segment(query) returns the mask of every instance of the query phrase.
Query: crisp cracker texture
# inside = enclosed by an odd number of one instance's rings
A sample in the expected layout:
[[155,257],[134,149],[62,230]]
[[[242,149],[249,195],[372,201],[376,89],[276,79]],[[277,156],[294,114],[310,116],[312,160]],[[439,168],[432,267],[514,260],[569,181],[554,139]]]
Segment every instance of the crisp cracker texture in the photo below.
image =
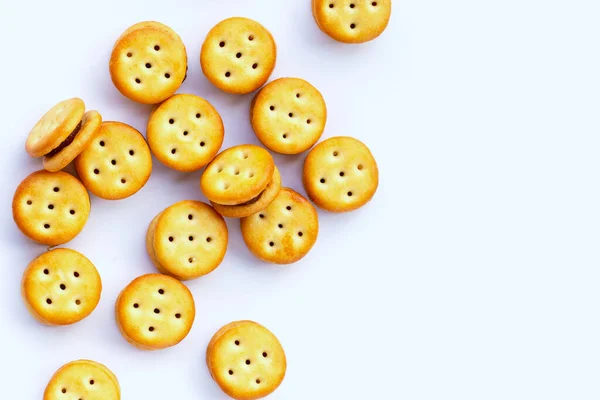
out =
[[372,199],[378,187],[379,177],[377,163],[367,146],[357,139],[350,137],[333,137],[322,142],[312,149],[305,160],[303,172],[303,184],[310,199],[319,207],[332,212],[343,212],[355,210],[363,206]]
[[44,392],[43,400],[62,400],[69,399],[92,400],[120,400],[121,397],[119,384],[116,375],[104,365],[90,360],[78,360],[69,363],[61,367],[51,378]]
[[41,244],[52,246],[63,244],[71,240],[80,233],[87,221],[90,211],[90,202],[88,193],[82,183],[76,178],[65,172],[50,172],[43,170],[33,173],[20,183],[15,192],[12,203],[13,219],[22,233],[29,238]]
[[322,95],[317,89],[305,80],[297,78],[280,78],[269,83],[257,93],[251,107],[251,124],[258,139],[269,149],[282,154],[298,154],[309,149],[318,141],[324,131],[327,118],[327,108]]
[[175,278],[161,274],[146,274],[135,279],[120,293],[115,306],[115,313],[118,326],[124,338],[133,345],[144,350],[156,350],[171,347],[181,342],[189,334],[195,318],[195,306],[193,296],[187,287]]
[[81,121],[85,111],[85,103],[79,98],[73,98],[61,102],[52,107],[36,124],[28,135],[25,146],[27,153],[32,157],[40,157],[49,153],[60,145],[76,128]]
[[114,45],[109,64],[110,75],[114,85],[123,95],[134,101],[145,104],[156,104],[165,100],[174,94],[186,77],[187,67],[187,56],[186,49],[181,39],[172,29],[157,22],[149,21],[136,24],[124,32]]
[[240,220],[240,225],[243,238],[249,250],[258,258],[264,261],[277,264],[288,264],[296,262],[303,258],[312,248],[317,240],[319,227],[317,212],[310,202],[302,196],[289,188],[282,188],[273,202],[265,209],[253,215]]
[[118,122],[103,122],[92,143],[75,159],[75,165],[78,175],[84,184],[94,195],[107,200],[117,200],[126,198],[136,193],[145,185],[149,178],[152,170],[152,161],[149,147],[140,132],[128,125]]
[[208,274],[218,267],[222,262],[226,252],[228,243],[228,228],[223,218],[210,206],[200,201],[186,200],[177,203],[164,210],[151,223],[147,232],[147,249],[151,258],[159,270],[181,280],[195,279]]
[[206,168],[201,178],[200,185],[205,196],[212,202],[227,205],[237,205],[251,201],[263,191],[272,180],[275,167],[273,158],[269,152],[261,147],[253,145],[238,145],[221,152]]
[[224,128],[222,120],[216,109],[207,101],[195,95],[189,94],[177,94],[162,103],[157,109],[153,111],[148,121],[147,134],[148,143],[153,153],[159,161],[168,167],[183,172],[190,172],[198,170],[206,165],[216,156],[222,145],[224,136]]
[[373,40],[382,34],[388,24],[391,14],[391,0],[312,0],[312,8],[314,18],[319,28],[326,34],[338,42],[359,44]]
[[241,218],[249,216],[264,209],[275,199],[281,188],[281,177],[278,169],[275,167],[272,180],[262,192],[252,201],[248,203],[239,205],[223,205],[213,202],[211,203],[217,212],[221,214],[222,216],[232,218]]
[[30,312],[41,322],[48,325],[68,325],[81,321],[92,313],[98,304],[102,290],[101,278],[92,262],[79,252],[69,249],[62,248],[49,251],[34,259],[28,266],[23,275],[22,282],[22,296]]
[[253,321],[236,321],[226,325],[217,331],[207,347],[206,360],[210,374],[217,384],[228,396],[238,400],[250,400],[263,398],[274,392],[281,384],[284,379],[287,368],[286,356],[281,344],[275,335],[265,327]]
[[259,88],[268,80],[275,67],[277,51],[275,42],[270,32],[259,23],[250,19],[238,17],[234,17],[222,21],[210,30],[202,46],[200,59],[202,70],[206,77],[213,85],[226,92],[234,94],[245,94],[250,93]]
[[85,113],[81,122],[81,127],[74,138],[71,144],[65,147],[56,154],[50,157],[44,157],[43,164],[45,169],[52,172],[58,171],[64,168],[82,152],[93,139],[98,132],[102,121],[101,115],[96,111],[89,111]]

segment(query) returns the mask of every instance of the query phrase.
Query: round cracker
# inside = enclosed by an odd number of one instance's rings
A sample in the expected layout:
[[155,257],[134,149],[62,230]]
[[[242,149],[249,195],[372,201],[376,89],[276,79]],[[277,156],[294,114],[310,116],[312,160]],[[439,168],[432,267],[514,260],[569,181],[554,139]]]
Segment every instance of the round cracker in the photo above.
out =
[[147,134],[148,143],[154,155],[167,167],[184,172],[190,172],[198,170],[205,166],[216,156],[222,145],[224,136],[224,128],[222,120],[216,109],[207,101],[197,96],[190,94],[177,94],[162,103],[157,109],[153,111],[148,121]]
[[258,139],[268,148],[276,152],[284,154],[298,154],[307,150],[317,142],[324,131],[327,117],[327,110],[325,102],[320,92],[313,86],[305,80],[297,78],[281,78],[271,82],[261,89],[255,97],[251,107],[251,124]]
[[51,378],[44,392],[43,400],[62,400],[66,398],[92,400],[120,400],[120,388],[116,375],[104,365],[90,360],[77,360],[64,365]]
[[262,192],[257,197],[247,204],[227,206],[229,205],[223,205],[211,202],[216,211],[225,217],[232,218],[241,218],[249,216],[264,209],[275,199],[281,188],[281,177],[278,169],[275,167],[272,180]]
[[74,250],[61,248],[49,251],[34,259],[28,266],[23,275],[22,282],[22,296],[30,312],[41,322],[48,325],[68,325],[81,321],[92,313],[98,304],[102,290],[102,285],[100,276],[94,265],[82,254]]
[[52,172],[58,171],[64,168],[80,154],[88,145],[93,139],[99,129],[102,119],[101,115],[96,111],[89,111],[85,113],[81,122],[81,127],[73,140],[73,142],[51,157],[44,157],[43,164],[45,169]]
[[287,362],[285,353],[281,344],[275,335],[265,327],[253,321],[236,321],[221,328],[213,337],[207,349],[206,359],[209,372],[219,387],[229,396],[235,399],[260,399],[274,392],[283,382],[287,368]]
[[40,157],[49,153],[60,145],[76,128],[81,121],[85,111],[85,103],[79,98],[73,98],[61,102],[52,107],[36,124],[31,131],[26,141],[25,147],[28,154],[32,157]]
[[240,219],[240,225],[243,238],[249,250],[258,258],[264,261],[277,264],[288,264],[296,262],[303,258],[312,248],[317,240],[319,227],[317,212],[310,202],[302,196],[289,188],[282,188],[273,202],[265,209],[251,216]]
[[126,124],[118,122],[103,122],[93,141],[75,160],[75,166],[78,174],[85,186],[95,195],[103,199],[112,200],[124,199],[136,193],[145,185],[149,178],[152,170],[152,161],[149,148],[140,132]]
[[247,94],[261,87],[269,78],[275,68],[277,51],[275,42],[270,32],[257,22],[246,18],[234,17],[222,21],[212,28],[207,35],[202,47],[200,59],[202,70],[206,77],[213,85],[226,92],[234,94]]
[[382,34],[388,25],[391,14],[391,0],[312,0],[312,9],[314,18],[319,28],[326,34],[335,40],[345,43],[363,43],[373,40]]
[[273,158],[269,152],[261,147],[253,145],[238,145],[225,150],[218,155],[206,168],[201,178],[200,183],[201,188],[206,197],[212,202],[225,205],[237,205],[248,202],[258,196],[267,186],[272,179],[275,167]]
[[310,199],[319,207],[332,212],[344,212],[356,210],[370,201],[378,188],[379,176],[377,164],[368,147],[360,141],[351,137],[333,137],[320,143],[310,152],[305,160],[303,171],[303,184]]
[[187,287],[175,278],[161,274],[146,274],[135,279],[120,293],[115,306],[116,320],[123,337],[129,342],[140,349],[153,350],[168,348],[181,342],[189,334],[195,318],[195,306],[193,296]]
[[217,268],[221,263],[225,255],[228,243],[228,229],[223,217],[216,212],[212,207],[199,201],[187,200],[177,203],[167,208],[150,224],[147,234],[147,247],[152,260],[160,271],[181,280],[195,279],[208,274]]
[[82,183],[76,178],[65,172],[50,172],[42,170],[31,174],[20,183],[15,192],[12,203],[13,219],[22,233],[30,239],[42,244],[52,246],[63,244],[71,240],[80,233],[87,221],[90,210],[90,202],[88,193]]
[[114,46],[109,65],[110,74],[114,85],[123,95],[137,102],[148,104],[156,104],[165,100],[174,94],[185,78],[187,69],[187,56],[185,47],[179,36],[175,37],[167,30],[161,27],[151,26],[146,26],[132,30],[121,37]]

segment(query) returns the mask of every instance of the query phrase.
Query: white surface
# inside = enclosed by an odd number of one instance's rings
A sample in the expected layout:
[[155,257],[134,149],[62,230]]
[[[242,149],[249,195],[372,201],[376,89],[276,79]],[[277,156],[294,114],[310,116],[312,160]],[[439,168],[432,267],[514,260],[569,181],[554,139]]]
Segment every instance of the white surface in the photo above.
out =
[[[39,399],[51,374],[63,363],[79,358],[91,358],[107,364],[119,377],[124,399],[226,399],[209,377],[204,362],[205,346],[216,329],[233,320],[251,318],[269,327],[281,339],[290,362],[287,377],[272,399],[596,399],[600,398],[599,247],[600,100],[599,3],[595,0],[544,1],[530,0],[396,0],[390,26],[379,40],[362,46],[341,45],[326,38],[311,18],[309,0],[246,0],[102,1],[95,4],[63,0],[28,2],[0,0],[2,153],[0,321],[2,399]],[[299,264],[279,268],[257,262],[244,247],[236,220],[229,220],[231,241],[225,261],[213,274],[189,284],[197,302],[197,320],[188,338],[176,348],[150,353],[136,350],[122,339],[113,320],[113,305],[119,291],[136,276],[154,271],[143,246],[147,223],[164,207],[185,198],[204,199],[198,188],[200,172],[187,175],[170,171],[156,161],[151,179],[142,192],[124,201],[110,202],[92,198],[92,214],[83,232],[67,246],[85,253],[98,267],[105,285],[99,308],[86,320],[68,328],[47,328],[29,316],[19,296],[21,274],[29,261],[45,250],[20,236],[11,218],[10,203],[18,182],[42,165],[25,154],[24,141],[31,127],[50,106],[67,97],[80,96],[108,120],[124,121],[144,131],[149,109],[123,98],[111,84],[107,66],[112,44],[127,26],[147,18],[162,21],[180,33],[189,51],[190,73],[180,91],[198,94],[212,102],[223,116],[226,128],[225,146],[255,141],[247,116],[251,96],[237,97],[219,92],[204,79],[197,61],[204,36],[216,22],[235,14],[257,19],[272,31],[280,48],[274,77],[295,76],[306,78],[322,91],[330,109],[325,137],[352,134],[369,144],[380,165],[381,185],[373,202],[358,212],[339,216],[320,212],[321,232],[314,250]],[[300,180],[303,157],[276,157],[287,185],[304,193]]]

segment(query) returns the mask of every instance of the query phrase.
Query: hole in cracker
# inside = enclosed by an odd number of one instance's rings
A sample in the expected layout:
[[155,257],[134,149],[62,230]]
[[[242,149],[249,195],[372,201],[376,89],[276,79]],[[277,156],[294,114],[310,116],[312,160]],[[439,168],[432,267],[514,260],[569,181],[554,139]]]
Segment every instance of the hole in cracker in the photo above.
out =
[[219,166],[217,170],[218,173],[221,173],[223,171],[223,167]]
[[135,303],[134,302],[133,307],[137,309],[138,307],[139,309],[139,304],[137,303]]
[[94,385],[95,381],[93,379],[89,381],[90,386],[91,385]]
[[171,151],[171,154],[176,154],[176,150],[174,147]]
[[282,136],[284,140],[285,139],[287,138],[287,134],[283,134]]
[[103,141],[101,141],[99,142],[100,146],[104,147],[105,146],[105,142]]
[[44,224],[44,228],[47,229],[51,228],[50,227],[50,224],[46,224],[48,223]]
[[334,8],[334,4],[329,4],[329,8]]
[[127,57],[130,57],[128,58],[132,57],[133,54],[130,52],[128,52],[127,55]]
[[323,178],[321,178],[320,181],[320,183],[324,183],[327,181]]
[[219,44],[219,45],[221,48],[225,46],[225,42],[223,41],[222,40]]
[[76,278],[80,276],[80,274],[76,271],[75,270],[74,275]]
[[303,236],[303,232],[299,231],[298,234],[299,237],[302,237]]
[[350,26],[351,29],[355,29],[356,25],[357,24],[352,23]]
[[194,258],[190,257],[189,259],[188,257],[188,261],[190,264],[194,262]]
[[269,242],[269,246],[272,247],[274,247],[275,243],[274,245],[274,242]]
[[67,389],[66,388],[62,388],[61,392],[63,393],[63,394],[67,392]]
[[201,143],[200,141],[200,146],[203,147],[205,146],[205,142],[203,140]]
[[196,116],[197,119],[201,118],[201,114],[199,113],[197,113]]
[[191,214],[189,214],[188,217],[189,220],[192,220],[193,219],[193,215]]
[[98,175],[100,173],[99,169],[94,169],[93,172],[94,174]]
[[72,209],[68,212],[72,215],[75,215],[75,210]]
[[252,66],[253,69],[257,69],[258,65],[257,63],[254,63]]
[[149,63],[146,63],[145,66],[148,70],[149,69],[153,66]]
[[300,96],[300,93],[296,93],[296,98],[300,98],[301,94]]
[[363,165],[361,164],[360,163],[357,167],[358,170],[362,170],[363,169]]
[[249,178],[253,178],[254,177],[254,173],[252,172],[249,173]]
[[192,236],[190,236],[188,237],[189,241],[193,241],[194,239],[194,237]]
[[80,305],[81,303],[82,302],[78,299],[76,299],[75,302],[76,305]]
[[275,109],[275,108],[272,104],[270,107],[271,112],[272,111],[276,110]]
[[235,340],[235,342],[234,342],[236,346],[239,346],[240,345],[240,341],[239,340]]
[[265,218],[264,214],[259,214],[259,216],[262,220],[263,219]]
[[242,54],[243,53],[239,52],[236,54],[236,58],[241,58]]
[[351,3],[350,6],[350,8],[355,8],[355,4],[353,3]]
[[151,326],[147,329],[151,332],[152,332],[156,329],[152,326]]
[[55,192],[59,192],[59,187],[54,187],[53,190]]
[[50,305],[51,303],[52,305],[52,300],[49,298],[47,298],[46,301],[46,303]]
[[245,361],[246,365],[250,365],[251,363],[252,362],[248,359]]
[[118,164],[117,163],[117,161],[113,159],[112,161],[111,159],[111,164],[114,165]]
[[174,241],[174,237],[171,236],[168,238],[169,242],[173,242]]
[[254,36],[252,35],[251,34],[248,38],[249,41],[253,41],[254,40]]
[[27,205],[32,205],[32,201],[31,200],[27,200]]
[[171,75],[169,73],[165,73],[165,75],[164,75],[166,79],[170,79]]
[[53,210],[54,209],[54,205],[53,204],[49,204],[48,207],[48,209]]
[[175,120],[171,118],[170,120],[169,118],[169,124],[174,124]]
[[187,136],[189,132],[188,131],[184,131],[183,134],[185,136]]
[[160,46],[159,45],[155,45],[154,48],[155,51],[159,51],[160,50]]
[[293,117],[293,113],[290,112],[288,115],[291,119]]
[[244,159],[248,159],[249,156],[248,153],[243,153],[243,157]]
[[291,211],[292,207],[291,206],[287,206],[286,209],[289,211]]
[[230,370],[228,371],[229,375],[233,375],[234,374],[233,370]]
[[134,150],[129,150],[129,155],[132,156],[135,154]]
[[263,352],[262,355],[265,359],[267,357],[267,353],[265,352]]
[[181,318],[181,314],[180,313],[176,313],[175,316],[178,320],[179,319]]
[[309,119],[307,119],[306,122],[307,124],[311,124],[312,121]]
[[135,81],[138,85],[139,84],[141,83],[141,80],[138,78],[136,78]]
[[60,289],[64,291],[65,289],[66,291],[66,285],[64,284],[60,284]]
[[43,272],[46,276],[47,275],[49,274],[49,270],[48,269],[44,269]]
[[223,187],[224,187],[224,190],[228,190],[230,186],[228,183],[225,183]]
[[157,308],[155,308],[154,311],[155,314],[159,314],[160,312],[161,311]]
[[377,6],[377,2],[373,2],[371,3],[373,7]]
[[163,290],[162,288],[158,290],[158,293],[162,295],[163,294],[165,293],[164,288]]
[[334,151],[333,154],[334,157],[337,157],[339,153],[336,151]]
[[283,228],[283,224],[278,224],[278,226],[281,230]]
[[122,178],[121,181],[122,184],[125,184],[126,183],[126,179],[124,178]]
[[344,177],[345,175],[345,174],[342,170],[339,174],[340,177]]
[[349,197],[353,196],[353,194],[350,190],[348,193],[347,191],[347,196]]
[[228,70],[225,74],[225,77],[230,77],[231,75],[231,74]]

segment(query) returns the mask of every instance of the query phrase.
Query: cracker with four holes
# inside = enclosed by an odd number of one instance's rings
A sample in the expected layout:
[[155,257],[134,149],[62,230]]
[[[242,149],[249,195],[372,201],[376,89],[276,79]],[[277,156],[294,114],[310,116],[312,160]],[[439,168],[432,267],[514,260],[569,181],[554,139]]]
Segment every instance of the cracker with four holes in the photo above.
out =
[[289,188],[282,188],[273,202],[265,209],[251,216],[241,219],[240,225],[243,238],[249,250],[258,258],[264,261],[277,264],[288,264],[296,262],[303,258],[311,249],[317,240],[319,225],[317,212],[310,202],[302,196]]
[[115,311],[117,324],[124,338],[133,345],[144,350],[156,350],[171,347],[181,342],[189,334],[195,318],[195,305],[193,297],[188,288],[177,279],[163,274],[147,274],[134,279],[120,294],[116,302]]
[[250,19],[238,17],[234,17],[222,21],[209,31],[202,46],[200,60],[203,72],[208,80],[219,89],[232,94],[245,94],[250,93],[261,87],[268,80],[274,69],[276,62],[276,55],[277,51],[275,42],[270,32],[259,23]]
[[167,208],[154,218],[148,229],[146,239],[147,250],[153,262],[159,271],[181,280],[195,279],[208,274],[217,268],[221,263],[225,255],[228,243],[228,229],[223,217],[210,206],[200,201],[186,200],[177,203]]
[[264,190],[256,197],[250,201],[239,205],[223,205],[211,202],[216,211],[225,217],[234,218],[244,218],[264,209],[275,199],[281,188],[281,177],[278,169],[275,167],[272,179]]
[[34,259],[25,270],[22,280],[22,296],[28,309],[35,318],[47,325],[69,325],[81,321],[92,313],[98,304],[102,290],[101,278],[92,262],[77,251],[62,248],[49,251]]
[[287,368],[286,356],[281,344],[275,335],[265,327],[253,321],[236,321],[226,325],[217,331],[207,347],[206,358],[207,365],[211,376],[220,388],[229,396],[235,399],[242,400],[260,399],[273,393],[281,384],[284,379]]
[[257,200],[257,199],[273,179],[275,168],[273,157],[264,148],[253,145],[239,145],[227,149],[219,154],[206,168],[200,180],[200,185],[204,194],[211,202],[223,205],[246,205]]
[[150,148],[155,156],[168,167],[183,172],[190,172],[198,170],[206,165],[216,156],[222,145],[224,136],[224,128],[222,120],[216,109],[207,101],[197,96],[190,94],[177,94],[162,103],[150,116],[147,128],[147,137]]
[[319,28],[326,34],[337,41],[345,43],[363,43],[373,40],[382,34],[388,24],[391,14],[391,0],[312,0],[312,8],[314,18]]
[[333,137],[322,142],[312,149],[305,160],[303,171],[303,184],[310,199],[319,207],[332,212],[345,212],[355,210],[363,206],[372,199],[378,187],[379,177],[377,164],[368,147],[360,141],[351,137]]
[[121,396],[119,383],[115,374],[104,365],[94,361],[88,360],[78,360],[66,364],[59,369],[51,378],[44,392],[43,400],[63,400],[67,399],[80,400],[120,400]]
[[110,75],[114,85],[123,95],[137,102],[147,104],[157,104],[172,96],[184,81],[187,71],[187,56],[186,49],[180,37],[170,28],[158,22],[152,21],[147,21],[133,25],[124,32],[114,45],[109,64]]
[[284,154],[298,154],[309,149],[318,141],[324,131],[327,117],[327,108],[322,95],[317,89],[305,80],[297,78],[280,78],[269,83],[258,92],[251,105],[250,116],[252,127],[258,139],[268,148],[276,152]]
[[90,211],[90,202],[88,193],[82,183],[76,178],[65,172],[50,172],[42,170],[33,173],[23,180],[17,188],[14,195],[12,203],[13,219],[22,233],[29,238],[41,244],[52,246],[63,244],[71,240],[80,233],[87,221]]
[[103,199],[112,200],[124,199],[136,193],[145,185],[149,178],[152,170],[152,161],[149,148],[141,133],[129,125],[118,122],[104,122],[92,143],[76,158],[75,165],[78,175],[86,187],[95,195]]

